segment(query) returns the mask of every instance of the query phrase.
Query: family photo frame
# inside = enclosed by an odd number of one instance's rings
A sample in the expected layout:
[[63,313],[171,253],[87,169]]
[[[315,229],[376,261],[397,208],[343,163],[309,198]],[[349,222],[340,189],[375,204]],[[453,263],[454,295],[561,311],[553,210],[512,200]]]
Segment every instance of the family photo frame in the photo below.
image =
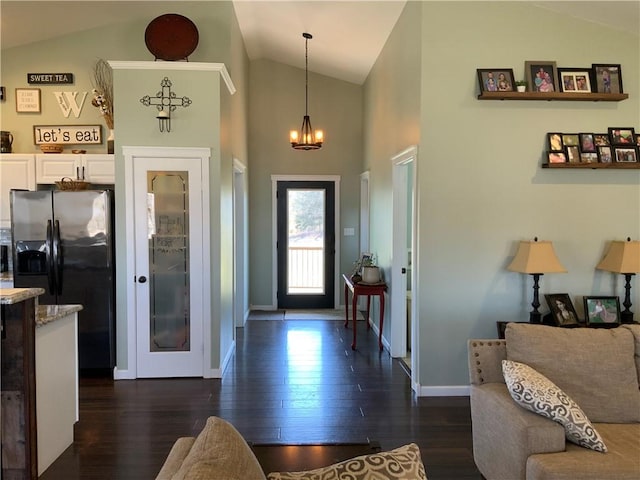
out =
[[571,133],[559,132],[547,132],[546,137],[546,163],[603,163],[607,164],[614,163],[640,163],[640,135],[637,135],[633,127],[608,127],[607,133],[601,132],[596,133],[588,132]]
[[488,69],[477,69],[477,74],[481,93],[488,92],[499,92],[497,91],[507,92],[514,91],[515,78],[514,77],[513,69],[509,68],[490,68]]
[[555,61],[525,61],[525,78],[532,92],[559,92],[558,83],[557,67]]
[[581,323],[583,323],[576,312],[570,297],[567,293],[559,293],[557,294],[545,294],[545,299],[550,310],[551,319],[553,324],[557,326],[577,326]]
[[599,93],[608,93],[619,94],[623,93],[621,66],[620,64],[592,64],[592,68],[595,86],[595,91]]
[[582,93],[592,93],[591,80],[592,68],[559,68],[557,69],[558,73],[560,90],[561,92]]
[[620,308],[619,297],[615,296],[585,296],[583,298],[587,326],[611,327],[616,326],[620,323]]

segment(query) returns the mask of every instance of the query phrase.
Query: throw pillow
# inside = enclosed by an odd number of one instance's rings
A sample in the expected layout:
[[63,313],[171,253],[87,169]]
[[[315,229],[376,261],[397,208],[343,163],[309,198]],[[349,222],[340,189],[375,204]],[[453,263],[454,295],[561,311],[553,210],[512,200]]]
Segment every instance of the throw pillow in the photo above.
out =
[[526,409],[560,423],[565,429],[566,438],[570,441],[584,447],[601,452],[608,452],[603,440],[580,407],[564,392],[543,375],[527,365],[503,359],[502,364],[505,382],[514,401]]
[[427,480],[419,449],[415,442],[390,451],[364,455],[357,457],[325,467],[307,471],[295,472],[273,472],[268,474],[267,480],[383,480]]

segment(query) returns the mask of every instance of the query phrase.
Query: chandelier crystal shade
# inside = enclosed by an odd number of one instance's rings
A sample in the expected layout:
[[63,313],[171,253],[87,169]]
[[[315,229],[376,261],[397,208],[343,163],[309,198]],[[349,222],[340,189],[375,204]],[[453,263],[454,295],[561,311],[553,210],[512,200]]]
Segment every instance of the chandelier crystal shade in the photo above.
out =
[[312,39],[312,35],[306,32],[301,35],[305,38],[305,113],[301,127],[299,131],[294,130],[290,131],[290,142],[292,147],[297,150],[316,150],[321,148],[323,143],[324,138],[322,130],[313,130],[308,113],[308,40]]

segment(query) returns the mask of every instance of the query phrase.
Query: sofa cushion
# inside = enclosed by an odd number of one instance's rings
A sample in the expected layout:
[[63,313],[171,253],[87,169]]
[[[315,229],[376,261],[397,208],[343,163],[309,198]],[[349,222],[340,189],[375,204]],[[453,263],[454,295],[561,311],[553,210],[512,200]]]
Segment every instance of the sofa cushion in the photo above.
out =
[[567,443],[566,451],[559,453],[534,454],[529,457],[526,463],[526,480],[640,480],[640,424],[594,424],[601,434],[609,449],[608,453],[603,454]]
[[623,328],[602,329],[592,328],[580,328],[568,329],[541,325],[518,323],[509,323],[506,328],[507,359],[528,365],[546,377],[571,397],[582,409],[592,422],[617,423],[640,422],[640,392],[634,358],[634,339],[630,330]]
[[228,422],[218,417],[209,417],[204,428],[197,437],[180,468],[172,478],[172,480],[195,480],[217,478],[228,480],[265,480],[264,472],[250,448],[238,431]]
[[635,348],[635,356],[636,372],[638,377],[638,381],[640,384],[640,324],[626,324],[621,326],[621,328],[625,328],[632,332],[634,338]]
[[503,359],[502,363],[505,381],[508,389],[515,402],[526,409],[551,419],[563,425],[567,440],[587,448],[601,452],[606,452],[607,448],[602,439],[579,406],[565,393],[545,377],[527,365]]
[[312,470],[297,472],[273,472],[268,474],[267,480],[340,480],[344,479],[353,480],[427,480],[419,449],[415,442],[393,450],[360,456],[325,467]]

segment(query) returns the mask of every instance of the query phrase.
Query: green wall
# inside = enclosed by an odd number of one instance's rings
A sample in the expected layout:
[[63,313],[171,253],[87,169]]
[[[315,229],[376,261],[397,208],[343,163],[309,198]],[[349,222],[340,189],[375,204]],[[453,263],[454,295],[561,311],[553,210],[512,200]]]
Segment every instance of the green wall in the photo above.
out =
[[[640,172],[636,170],[541,170],[547,132],[606,132],[608,126],[640,126],[639,85],[640,54],[638,36],[550,12],[526,2],[408,2],[365,84],[365,169],[371,170],[371,246],[386,270],[391,263],[391,157],[411,144],[419,144],[417,172],[418,196],[418,263],[413,266],[420,276],[418,293],[420,395],[464,394],[468,379],[466,344],[468,338],[497,338],[496,320],[527,320],[532,298],[532,278],[505,270],[520,240],[551,239],[568,274],[548,274],[541,278],[541,298],[544,293],[569,293],[579,314],[582,310],[582,295],[624,295],[622,276],[594,270],[610,240],[640,237]],[[558,66],[590,67],[592,63],[620,63],[628,100],[618,103],[570,102],[478,101],[476,68],[513,68],[517,79],[523,76],[525,60],[555,60]],[[632,290],[634,306],[640,305],[640,284]]]
[[[315,151],[300,151],[292,149],[289,142],[289,130],[300,128],[304,112],[304,90],[305,74],[303,70],[266,60],[257,60],[250,63],[250,86],[249,155],[251,159],[249,178],[250,200],[250,303],[259,308],[274,308],[272,300],[273,243],[272,232],[272,188],[271,175],[337,175],[341,176],[340,207],[341,225],[336,233],[341,243],[340,269],[336,274],[350,270],[353,262],[359,257],[359,240],[357,235],[344,237],[342,233],[344,227],[352,227],[358,230],[359,214],[359,175],[362,171],[362,87],[357,85],[309,72],[309,113],[313,127],[323,129],[325,134],[325,142],[322,149]],[[313,44],[310,44],[310,62],[313,62]],[[301,56],[304,51],[301,37]]]

